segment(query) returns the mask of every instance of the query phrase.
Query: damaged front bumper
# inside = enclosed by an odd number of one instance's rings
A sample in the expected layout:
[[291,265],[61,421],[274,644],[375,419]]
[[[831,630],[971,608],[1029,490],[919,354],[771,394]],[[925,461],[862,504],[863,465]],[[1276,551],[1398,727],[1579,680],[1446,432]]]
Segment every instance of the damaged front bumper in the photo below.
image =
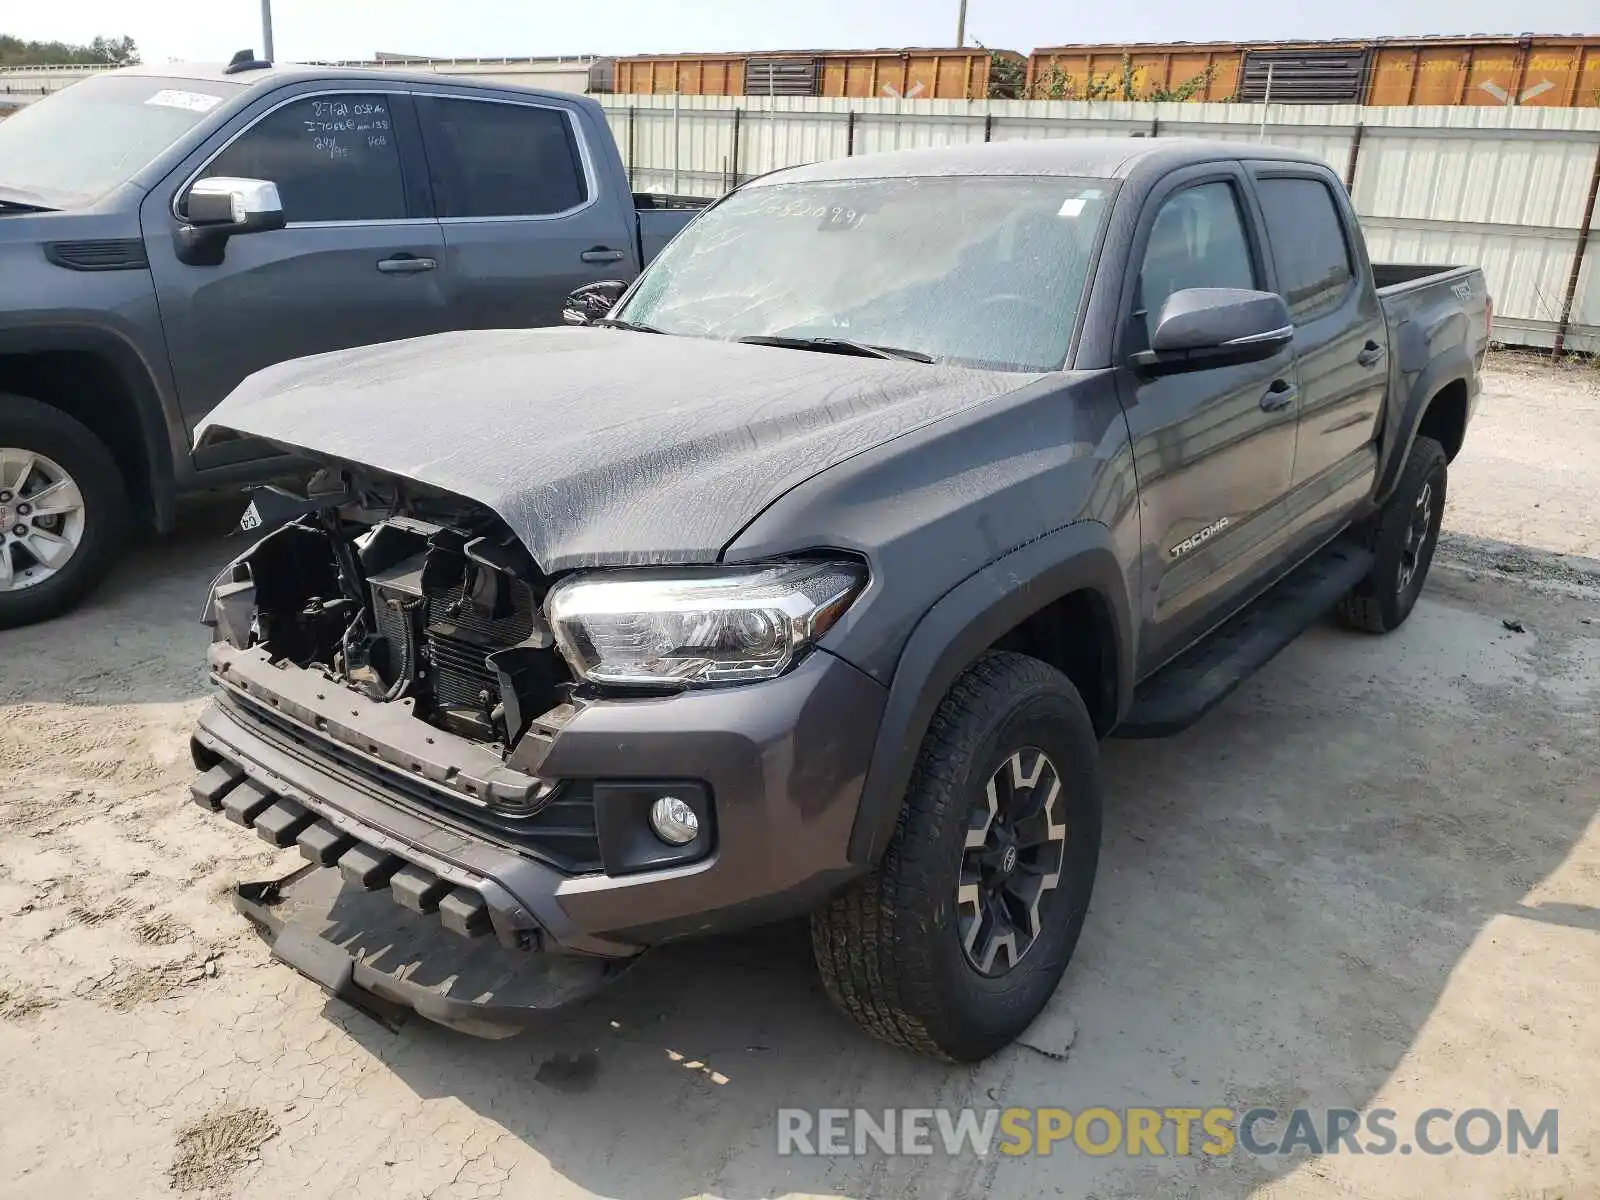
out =
[[[488,749],[367,701],[309,671],[274,666],[226,646],[212,648],[218,696],[203,712],[193,740],[200,775],[192,798],[279,846],[297,845],[312,868],[278,887],[259,885],[237,903],[273,939],[277,955],[337,994],[380,999],[472,1033],[508,1030],[600,986],[649,945],[804,913],[858,870],[846,853],[886,694],[880,684],[827,652],[815,651],[785,676],[758,685],[586,703],[548,737],[534,776],[507,769]],[[666,788],[704,808],[703,839],[690,860],[666,861],[646,822],[650,802]],[[452,786],[465,780],[529,802],[506,808]]]

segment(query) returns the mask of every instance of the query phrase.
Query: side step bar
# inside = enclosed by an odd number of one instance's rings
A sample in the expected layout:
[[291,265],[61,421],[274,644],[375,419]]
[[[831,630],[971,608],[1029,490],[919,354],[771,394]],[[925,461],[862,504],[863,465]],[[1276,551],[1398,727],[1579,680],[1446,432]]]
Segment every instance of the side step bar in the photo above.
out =
[[1368,575],[1374,560],[1374,553],[1345,539],[1332,543],[1275,585],[1269,591],[1139,686],[1131,710],[1112,734],[1123,738],[1151,738],[1171,735],[1190,727],[1330,610],[1344,594]]

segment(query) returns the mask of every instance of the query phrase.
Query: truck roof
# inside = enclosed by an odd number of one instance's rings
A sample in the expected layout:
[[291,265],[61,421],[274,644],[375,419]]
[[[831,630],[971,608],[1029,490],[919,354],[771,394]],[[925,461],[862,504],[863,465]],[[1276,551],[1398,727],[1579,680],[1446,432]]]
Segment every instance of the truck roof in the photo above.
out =
[[1307,153],[1271,146],[1220,140],[1174,138],[1083,138],[1018,140],[876,153],[777,170],[748,186],[861,178],[1014,175],[1122,179],[1138,174],[1162,174],[1181,167],[1220,160],[1265,159],[1326,165],[1321,159]]
[[243,88],[268,83],[277,85],[298,80],[347,81],[369,84],[419,83],[446,84],[451,88],[512,92],[541,97],[554,97],[569,101],[586,97],[511,84],[485,77],[462,76],[372,67],[343,67],[312,64],[273,64],[228,73],[227,63],[172,62],[132,66],[106,73],[215,82]]

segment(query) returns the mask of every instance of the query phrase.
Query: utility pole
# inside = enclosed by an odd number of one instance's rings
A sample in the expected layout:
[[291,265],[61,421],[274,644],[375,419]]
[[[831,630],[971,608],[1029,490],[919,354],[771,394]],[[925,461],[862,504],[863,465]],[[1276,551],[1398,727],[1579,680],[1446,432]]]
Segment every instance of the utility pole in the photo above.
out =
[[[956,39],[956,48],[964,48],[967,7],[967,0],[960,0],[959,5]],[[262,0],[265,4],[267,0]]]
[[270,62],[275,61],[273,38],[271,7],[271,0],[261,0],[261,17],[264,60]]

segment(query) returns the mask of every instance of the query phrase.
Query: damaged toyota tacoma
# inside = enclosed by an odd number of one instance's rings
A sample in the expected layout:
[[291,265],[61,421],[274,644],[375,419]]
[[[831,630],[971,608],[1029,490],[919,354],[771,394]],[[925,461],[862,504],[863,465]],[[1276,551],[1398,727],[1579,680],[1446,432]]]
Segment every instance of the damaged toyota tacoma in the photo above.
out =
[[1450,461],[1462,446],[1490,333],[1491,306],[1476,268],[1373,266],[1341,182],[1319,160],[1262,146],[1070,139],[860,157],[765,175],[705,211],[634,284],[590,285],[569,304],[571,328],[447,333],[284,363],[251,376],[214,411],[198,437],[257,437],[320,466],[304,491],[260,490],[242,524],[264,535],[219,576],[207,605],[215,695],[194,734],[195,802],[310,860],[287,878],[241,885],[236,901],[288,963],[354,1004],[497,1037],[587,994],[661,943],[806,914],[828,994],[871,1034],[943,1060],[976,1061],[1015,1039],[1056,989],[1086,920],[1101,838],[1100,737],[1166,735],[1194,722],[1324,613],[1369,633],[1392,631],[1412,612],[1434,551]]

